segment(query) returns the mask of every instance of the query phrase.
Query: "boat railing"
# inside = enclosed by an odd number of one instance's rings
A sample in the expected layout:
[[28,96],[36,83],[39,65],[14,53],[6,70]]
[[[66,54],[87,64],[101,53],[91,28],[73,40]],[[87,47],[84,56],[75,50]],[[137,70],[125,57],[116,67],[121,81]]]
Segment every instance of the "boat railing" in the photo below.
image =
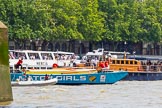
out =
[[[14,65],[10,65],[10,72],[12,73],[19,72],[21,69],[21,71],[24,70],[29,70],[33,69],[31,70],[38,69],[42,69],[49,70],[47,69],[52,69],[54,68],[50,65],[32,65],[24,64],[22,65],[23,69],[22,70],[20,66],[17,70]],[[75,69],[96,69],[96,67],[92,66],[76,67],[78,66],[60,66],[57,68],[67,68],[72,69],[70,68]]]
[[128,65],[126,69],[123,69],[122,67],[119,69],[131,72],[137,72],[135,71],[140,72],[162,72],[162,65],[141,65],[137,67],[138,66],[132,66],[134,65],[130,66],[132,65]]
[[[23,69],[27,70],[32,69],[52,69],[52,66],[50,65],[32,65],[24,64],[22,65]],[[11,66],[10,64],[10,72],[16,72],[17,70],[21,70],[21,67],[18,68],[20,69],[15,69],[15,66],[13,65]]]
[[141,65],[140,69],[138,70],[140,71],[153,72],[162,72],[162,65]]
[[[136,68],[139,68],[135,70],[138,70],[138,72],[162,72],[162,65],[157,64],[153,64],[151,65],[137,65],[139,66],[131,65],[127,65],[127,69],[129,72],[129,70],[133,71],[135,67]],[[29,70],[27,69],[50,69],[54,68],[50,65],[34,65],[24,64],[22,65],[23,69]],[[88,66],[86,66],[82,67],[84,66],[78,67],[79,66],[75,67],[70,67],[73,68],[82,68],[97,69],[98,71],[97,67],[95,67],[92,65]],[[10,65],[10,71],[13,72],[16,70],[14,66]],[[133,69],[128,69],[131,68]]]

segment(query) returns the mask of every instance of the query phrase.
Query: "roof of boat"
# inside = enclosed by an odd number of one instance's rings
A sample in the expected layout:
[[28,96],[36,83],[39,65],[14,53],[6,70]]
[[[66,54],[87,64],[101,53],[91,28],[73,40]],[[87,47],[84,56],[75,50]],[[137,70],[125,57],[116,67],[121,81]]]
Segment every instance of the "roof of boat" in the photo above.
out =
[[89,52],[85,55],[90,56],[102,56],[104,53],[110,55],[118,55],[131,54],[129,52],[125,52],[124,50],[124,52],[114,51],[106,51],[102,48],[98,48],[97,50],[93,50],[92,52]]
[[17,52],[24,53],[22,52],[26,53],[24,52],[33,53],[39,53],[37,52],[44,53],[49,53],[62,54],[73,55],[75,53],[71,52],[59,51],[54,51],[56,52],[52,51],[42,51],[28,50],[9,50],[9,52]]
[[129,59],[144,60],[162,60],[162,58],[154,57],[147,57],[135,56],[130,56]]

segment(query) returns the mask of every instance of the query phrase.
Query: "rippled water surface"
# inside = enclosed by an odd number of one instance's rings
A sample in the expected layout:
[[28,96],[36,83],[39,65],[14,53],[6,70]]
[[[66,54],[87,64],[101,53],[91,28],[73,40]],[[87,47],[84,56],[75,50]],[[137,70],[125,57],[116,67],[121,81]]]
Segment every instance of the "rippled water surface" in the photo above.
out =
[[11,108],[60,108],[162,108],[162,81],[120,81],[115,84],[109,85],[89,85],[69,86],[59,85],[35,87],[12,87],[13,94],[14,100],[8,107]]

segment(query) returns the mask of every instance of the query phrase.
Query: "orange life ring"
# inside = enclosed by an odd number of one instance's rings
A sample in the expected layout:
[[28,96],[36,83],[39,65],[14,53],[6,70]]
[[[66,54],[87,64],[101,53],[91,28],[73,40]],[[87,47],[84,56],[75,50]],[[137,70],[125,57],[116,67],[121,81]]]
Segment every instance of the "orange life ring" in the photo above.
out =
[[59,67],[58,66],[58,64],[54,63],[52,67],[55,68]]

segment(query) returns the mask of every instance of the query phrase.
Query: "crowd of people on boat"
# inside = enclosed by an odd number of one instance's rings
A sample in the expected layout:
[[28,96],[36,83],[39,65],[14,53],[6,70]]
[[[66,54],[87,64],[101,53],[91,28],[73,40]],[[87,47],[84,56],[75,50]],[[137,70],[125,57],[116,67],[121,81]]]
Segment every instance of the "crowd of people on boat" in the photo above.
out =
[[[85,64],[83,65],[87,67],[90,66],[93,68],[95,68],[99,67],[103,69],[105,68],[106,69],[110,69],[110,63],[112,62],[111,59],[111,55],[105,55],[101,57],[97,56],[92,56],[86,57],[88,56],[83,56],[81,60],[78,62],[77,63],[77,57],[74,53],[74,55],[66,55],[66,59],[65,59],[65,55],[54,55],[56,56],[55,59],[58,60],[67,60],[67,59],[71,61],[70,62],[69,66],[72,67],[77,67],[78,65],[78,63],[80,63]],[[16,62],[15,67],[16,69],[21,68],[22,70],[23,57],[19,57],[19,59],[17,63]],[[54,68],[60,67],[59,66],[55,61],[51,67]],[[46,57],[48,56],[44,54],[44,55],[41,56],[46,56]],[[32,54],[31,56],[33,56]]]
[[[78,57],[78,56],[74,54],[70,55],[62,54],[54,54],[54,58],[53,58],[51,53],[47,54],[48,53],[43,53],[41,54],[41,58],[40,58],[38,53],[30,53],[28,54],[29,58],[29,59],[33,60],[38,59],[38,60],[42,58],[44,60],[55,60],[53,59],[62,60],[66,60],[77,59]],[[24,59],[27,59],[26,55],[22,53],[23,54],[16,54],[13,52],[11,52],[7,55],[9,55],[9,59],[19,59],[20,57]]]
[[141,61],[141,64],[145,70],[146,71],[161,71],[162,69],[162,61],[158,60],[154,61],[155,60],[150,61],[152,60],[148,60],[146,61]]
[[[97,56],[93,56],[89,57],[85,56],[81,57],[80,61],[78,62],[77,63],[78,57],[78,56],[74,54],[73,55],[58,54],[54,55],[55,59],[56,60],[70,60],[70,62],[69,66],[72,67],[77,67],[79,62],[80,63],[84,64],[84,66],[92,66],[92,68],[94,68],[98,67],[103,68],[110,69],[110,64],[112,61],[111,62],[111,58],[112,60],[111,55],[104,55],[102,59],[100,56],[100,58]],[[141,65],[142,65],[145,71],[158,71],[156,70],[161,71],[162,69],[162,61],[158,61],[154,62],[150,60],[146,60],[148,61],[141,61]],[[26,59],[25,55],[19,55],[19,60],[15,64],[15,68],[17,69],[21,68],[20,69],[24,68],[22,66],[24,58],[25,59]],[[48,54],[42,54],[43,60],[50,59],[52,58],[52,55]],[[30,59],[34,59],[38,58],[38,55],[34,55],[34,53],[28,56],[32,58]],[[60,67],[58,66],[60,65],[54,62],[52,66],[51,64],[51,67],[54,68]],[[8,54],[13,58],[18,58],[12,53]]]

